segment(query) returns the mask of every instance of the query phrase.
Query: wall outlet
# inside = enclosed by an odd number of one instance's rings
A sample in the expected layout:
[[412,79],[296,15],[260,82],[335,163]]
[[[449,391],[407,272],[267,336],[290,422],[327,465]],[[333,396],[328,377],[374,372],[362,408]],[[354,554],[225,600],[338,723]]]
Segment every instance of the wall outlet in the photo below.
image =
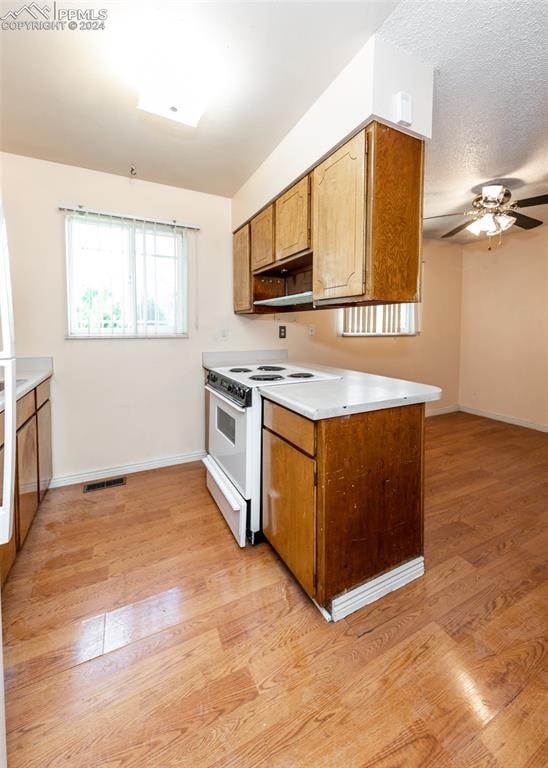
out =
[[286,337],[286,326],[284,325],[279,325],[279,338],[281,339],[285,339]]
[[311,337],[315,336],[316,330],[316,326],[314,325],[309,325],[308,328],[308,335]]

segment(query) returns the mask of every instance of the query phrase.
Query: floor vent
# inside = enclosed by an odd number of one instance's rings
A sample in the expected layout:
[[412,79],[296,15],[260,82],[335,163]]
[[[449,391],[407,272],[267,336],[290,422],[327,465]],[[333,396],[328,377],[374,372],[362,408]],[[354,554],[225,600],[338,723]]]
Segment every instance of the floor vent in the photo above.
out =
[[85,484],[83,488],[83,493],[85,493],[114,487],[124,485],[126,484],[126,477],[119,477],[116,478]]

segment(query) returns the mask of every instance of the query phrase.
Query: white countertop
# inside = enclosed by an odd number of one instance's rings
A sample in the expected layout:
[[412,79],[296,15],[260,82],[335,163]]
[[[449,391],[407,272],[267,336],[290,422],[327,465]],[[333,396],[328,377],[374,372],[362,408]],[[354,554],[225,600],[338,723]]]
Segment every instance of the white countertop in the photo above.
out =
[[355,371],[334,368],[307,363],[308,367],[336,374],[342,377],[334,380],[272,386],[259,388],[259,392],[265,398],[298,413],[311,420],[317,420],[388,408],[439,400],[443,391],[439,387]]
[[[18,400],[48,378],[52,376],[53,370],[52,359],[48,357],[40,358],[18,358],[16,362],[16,377],[19,382],[16,388],[16,398]],[[3,392],[0,392],[0,412],[4,412],[4,397]],[[0,377],[0,382],[2,379],[3,371]]]

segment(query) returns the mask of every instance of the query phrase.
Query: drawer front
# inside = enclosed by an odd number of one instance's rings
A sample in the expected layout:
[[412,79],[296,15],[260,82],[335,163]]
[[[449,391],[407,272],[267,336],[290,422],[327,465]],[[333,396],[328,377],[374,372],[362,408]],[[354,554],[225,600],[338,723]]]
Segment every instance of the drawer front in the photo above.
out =
[[40,408],[46,401],[50,399],[50,379],[48,379],[41,383],[36,389],[36,409]]
[[3,446],[4,442],[4,412],[0,413],[0,447]]
[[35,390],[33,390],[17,401],[16,416],[16,426],[18,430],[34,413],[36,409],[35,404]]
[[311,456],[315,455],[315,423],[285,408],[271,402],[265,399],[263,421],[264,426],[285,439],[304,452]]

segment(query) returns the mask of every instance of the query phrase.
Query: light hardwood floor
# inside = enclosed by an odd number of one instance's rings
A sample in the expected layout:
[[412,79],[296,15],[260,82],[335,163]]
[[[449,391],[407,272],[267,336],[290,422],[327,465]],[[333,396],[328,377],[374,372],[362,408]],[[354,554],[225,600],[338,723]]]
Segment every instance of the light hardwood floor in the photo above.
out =
[[266,544],[240,551],[204,487],[204,472],[200,463],[128,476],[127,487],[84,495],[77,486],[50,492],[4,589],[3,601],[10,768],[253,768],[545,768],[548,764],[546,692],[546,633],[548,485],[548,435],[461,413],[427,419],[426,576],[336,625],[326,623]]

